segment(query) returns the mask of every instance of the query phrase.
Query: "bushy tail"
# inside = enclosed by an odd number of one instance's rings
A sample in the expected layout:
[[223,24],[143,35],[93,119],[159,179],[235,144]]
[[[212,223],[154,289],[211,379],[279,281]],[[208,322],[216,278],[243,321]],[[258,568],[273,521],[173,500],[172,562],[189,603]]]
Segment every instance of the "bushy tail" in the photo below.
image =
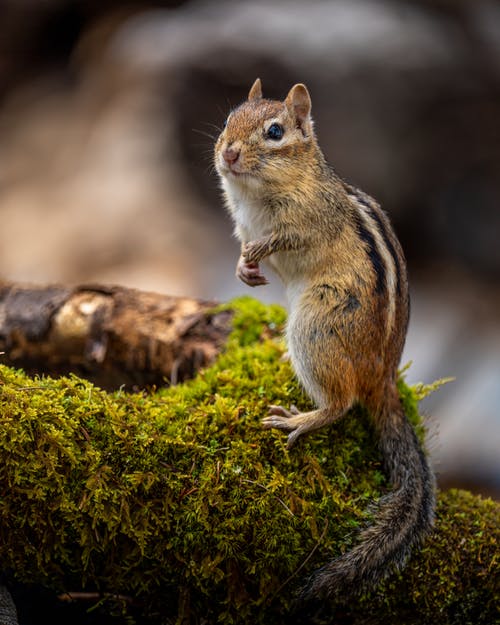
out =
[[432,527],[434,518],[435,498],[435,488],[434,477],[413,428],[400,407],[396,412],[382,414],[377,424],[385,467],[394,490],[378,501],[374,523],[361,532],[359,544],[350,551],[316,571],[301,591],[299,602],[337,596],[351,596],[373,588],[396,567],[402,567],[413,546],[419,544]]

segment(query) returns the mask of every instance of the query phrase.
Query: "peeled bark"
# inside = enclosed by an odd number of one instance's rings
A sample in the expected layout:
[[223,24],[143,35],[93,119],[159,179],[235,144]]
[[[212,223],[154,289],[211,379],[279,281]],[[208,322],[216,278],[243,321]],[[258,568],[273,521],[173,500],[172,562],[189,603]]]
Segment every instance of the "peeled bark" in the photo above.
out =
[[105,388],[174,384],[194,376],[199,369],[213,361],[224,344],[230,328],[231,313],[214,311],[215,303],[183,297],[174,297],[115,286],[110,287],[87,285],[71,288],[55,286],[39,287],[5,283],[0,286],[0,353],[0,362],[12,366],[21,367],[30,372],[42,372],[53,375],[75,372]]

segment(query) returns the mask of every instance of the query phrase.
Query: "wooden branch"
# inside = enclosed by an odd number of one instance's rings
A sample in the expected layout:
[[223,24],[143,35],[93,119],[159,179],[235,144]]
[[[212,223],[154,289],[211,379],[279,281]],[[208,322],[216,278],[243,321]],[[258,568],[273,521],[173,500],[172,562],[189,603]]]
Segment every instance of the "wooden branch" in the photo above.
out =
[[183,297],[168,296],[115,286],[110,287],[87,285],[71,288],[55,286],[36,287],[4,283],[0,285],[0,353],[0,363],[21,367],[30,372],[41,372],[56,375],[74,372],[108,389],[112,388],[154,385],[173,384],[194,376],[199,369],[213,361],[224,344],[230,328],[231,312],[214,312],[215,303]]

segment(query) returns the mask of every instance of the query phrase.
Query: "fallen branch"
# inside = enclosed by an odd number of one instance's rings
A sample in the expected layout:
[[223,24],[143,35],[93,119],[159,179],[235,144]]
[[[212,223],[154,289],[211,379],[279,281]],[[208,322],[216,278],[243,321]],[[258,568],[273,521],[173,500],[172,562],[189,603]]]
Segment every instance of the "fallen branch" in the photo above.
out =
[[39,287],[2,283],[0,287],[0,362],[30,371],[57,375],[74,372],[106,388],[175,384],[195,375],[200,368],[214,361],[228,335],[231,315],[227,312],[214,312],[214,303],[182,297],[174,297],[139,291],[122,287],[82,286],[71,288],[56,286]]

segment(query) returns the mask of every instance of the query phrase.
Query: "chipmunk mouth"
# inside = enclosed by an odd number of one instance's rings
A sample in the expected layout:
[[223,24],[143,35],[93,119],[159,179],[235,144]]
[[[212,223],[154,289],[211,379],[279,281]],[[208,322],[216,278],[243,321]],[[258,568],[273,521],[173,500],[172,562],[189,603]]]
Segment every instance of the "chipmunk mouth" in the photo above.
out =
[[232,166],[226,166],[224,169],[224,175],[231,177],[240,178],[251,177],[252,173],[250,171],[242,169],[236,165]]
[[236,177],[242,177],[246,176],[251,175],[250,173],[245,171],[241,171],[234,169],[229,168],[228,173],[233,176]]

